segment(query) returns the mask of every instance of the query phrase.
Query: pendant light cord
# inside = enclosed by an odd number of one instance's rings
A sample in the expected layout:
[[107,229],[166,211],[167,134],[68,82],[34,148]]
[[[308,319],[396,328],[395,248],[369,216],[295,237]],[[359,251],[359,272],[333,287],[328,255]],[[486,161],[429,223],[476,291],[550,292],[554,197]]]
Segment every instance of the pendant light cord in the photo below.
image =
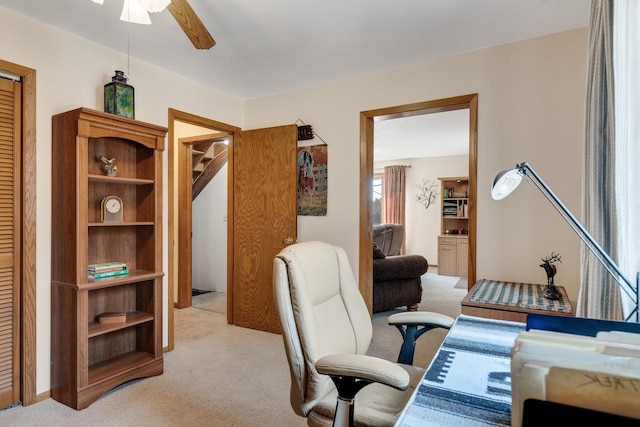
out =
[[127,72],[126,77],[129,78],[130,57],[130,22],[127,22]]

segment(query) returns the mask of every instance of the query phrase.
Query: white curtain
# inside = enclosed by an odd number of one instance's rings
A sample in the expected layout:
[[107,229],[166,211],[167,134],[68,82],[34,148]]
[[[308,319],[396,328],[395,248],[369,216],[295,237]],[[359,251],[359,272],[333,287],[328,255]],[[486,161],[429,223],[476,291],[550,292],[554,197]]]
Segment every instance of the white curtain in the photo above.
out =
[[596,240],[618,265],[631,284],[620,287],[584,247],[582,254],[582,285],[579,296],[577,315],[585,317],[638,321],[637,306],[638,297],[636,276],[640,270],[640,149],[640,57],[640,2],[633,0],[592,0],[589,34],[585,150],[583,176],[583,222]]
[[[616,191],[618,230],[618,262],[620,268],[633,285],[637,286],[636,275],[640,268],[640,89],[640,2],[633,0],[617,0],[614,6],[614,30],[613,35],[616,125],[615,129],[616,151]],[[622,294],[625,319],[636,306],[637,294],[630,290],[631,298],[624,291]],[[637,322],[638,318],[634,314],[630,319]]]
[[[615,262],[617,258],[617,236],[615,176],[615,122],[613,60],[613,0],[592,0],[589,30],[586,112],[585,129],[585,148],[583,170],[583,225]],[[581,285],[576,313],[583,317],[620,320],[623,316],[619,289],[617,284],[583,244],[582,248]]]

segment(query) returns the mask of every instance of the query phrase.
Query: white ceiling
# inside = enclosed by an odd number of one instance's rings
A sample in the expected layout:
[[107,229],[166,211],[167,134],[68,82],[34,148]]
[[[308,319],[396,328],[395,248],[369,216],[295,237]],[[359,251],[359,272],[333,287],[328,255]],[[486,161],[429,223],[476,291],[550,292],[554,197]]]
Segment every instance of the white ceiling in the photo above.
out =
[[[130,55],[242,99],[249,99],[386,69],[580,27],[588,25],[591,0],[269,0],[188,0],[218,44],[209,50],[196,50],[167,10],[151,15],[152,25],[129,24],[119,20],[123,0],[105,0],[102,6],[87,0],[0,0],[1,6],[126,54],[128,43]],[[135,85],[135,68],[128,69],[131,84]],[[127,70],[127,64],[114,64],[114,69]]]
[[450,111],[399,118],[374,122],[374,161],[383,161],[416,158],[461,155],[467,155],[469,144],[469,109]]

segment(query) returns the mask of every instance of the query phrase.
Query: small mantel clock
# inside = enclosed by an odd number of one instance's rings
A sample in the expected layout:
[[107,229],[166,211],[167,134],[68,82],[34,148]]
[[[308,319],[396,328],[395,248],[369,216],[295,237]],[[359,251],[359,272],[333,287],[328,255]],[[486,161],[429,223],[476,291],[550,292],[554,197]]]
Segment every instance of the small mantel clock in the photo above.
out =
[[121,199],[117,196],[113,195],[109,195],[104,197],[101,202],[101,222],[105,223],[118,222],[123,222],[123,203]]

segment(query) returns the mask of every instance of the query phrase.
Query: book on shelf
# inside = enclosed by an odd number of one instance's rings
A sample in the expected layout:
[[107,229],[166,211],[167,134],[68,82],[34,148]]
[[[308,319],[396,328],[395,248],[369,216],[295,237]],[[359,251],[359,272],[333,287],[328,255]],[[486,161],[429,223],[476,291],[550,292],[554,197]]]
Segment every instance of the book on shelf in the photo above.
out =
[[101,263],[89,264],[87,268],[89,272],[101,272],[118,270],[127,269],[126,263],[122,262],[104,262],[106,263]]
[[120,267],[116,267],[100,269],[95,270],[89,269],[88,268],[88,273],[91,274],[100,273],[117,271],[126,270],[127,268],[126,266],[122,266]]
[[459,206],[455,203],[451,204],[447,203],[443,206],[442,215],[445,217],[456,217],[458,216],[458,212]]
[[123,269],[119,270],[102,272],[88,273],[88,277],[91,278],[96,279],[124,275],[129,273],[129,269]]
[[126,312],[106,312],[97,316],[97,321],[101,324],[122,323],[126,321]]

